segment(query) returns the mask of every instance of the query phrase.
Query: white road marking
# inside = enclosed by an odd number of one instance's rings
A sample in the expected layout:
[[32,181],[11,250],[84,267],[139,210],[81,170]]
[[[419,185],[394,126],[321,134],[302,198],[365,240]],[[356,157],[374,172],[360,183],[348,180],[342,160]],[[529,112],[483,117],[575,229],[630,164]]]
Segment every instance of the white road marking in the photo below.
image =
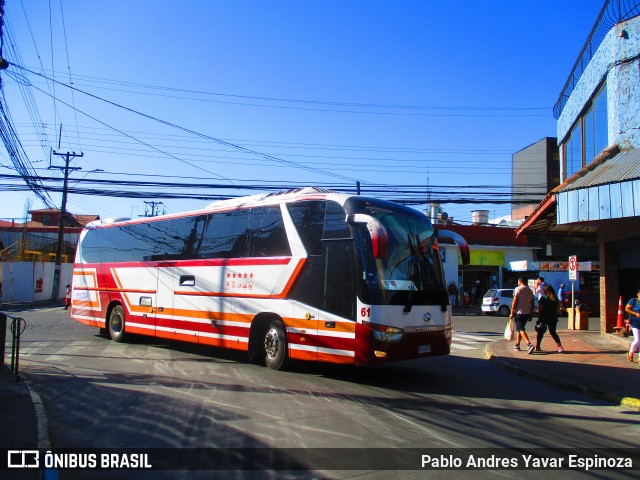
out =
[[480,348],[484,344],[498,341],[501,337],[499,334],[475,334],[473,335],[462,332],[454,332],[452,342],[451,349],[460,350],[474,350]]

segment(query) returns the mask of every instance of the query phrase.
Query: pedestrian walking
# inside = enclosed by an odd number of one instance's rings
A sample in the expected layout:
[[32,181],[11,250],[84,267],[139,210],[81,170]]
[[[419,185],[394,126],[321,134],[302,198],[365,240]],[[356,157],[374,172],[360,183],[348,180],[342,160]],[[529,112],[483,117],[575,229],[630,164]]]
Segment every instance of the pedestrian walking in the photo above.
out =
[[539,300],[538,307],[538,319],[535,328],[537,332],[537,339],[535,351],[541,351],[541,343],[547,328],[551,336],[555,341],[557,345],[557,353],[564,353],[560,338],[557,333],[558,316],[560,311],[560,303],[552,286],[548,284],[544,289],[544,296]]
[[476,281],[471,291],[471,302],[472,306],[479,306],[480,304],[481,289],[481,285],[479,280],[476,280]]
[[560,302],[561,308],[564,304],[565,296],[565,284],[561,284],[557,292],[557,296],[558,300]]
[[521,339],[524,339],[527,343],[527,353],[531,354],[535,348],[530,341],[525,329],[526,323],[531,320],[534,307],[534,296],[532,291],[527,284],[527,280],[523,277],[518,278],[518,286],[514,291],[514,296],[510,316],[514,324],[516,332],[516,343],[512,349],[519,351]]
[[455,283],[452,282],[449,286],[448,289],[449,297],[450,299],[450,303],[453,307],[457,306],[458,289]]
[[64,308],[66,311],[69,307],[71,303],[71,285],[69,284],[67,284],[65,288],[66,288],[65,299],[64,304]]
[[640,288],[637,291],[637,298],[630,299],[625,308],[625,312],[629,313],[630,325],[633,333],[634,339],[627,354],[628,362],[633,362],[634,353],[637,352],[640,346]]
[[540,276],[536,279],[535,286],[535,295],[537,300],[539,301],[544,295],[544,289],[547,285],[547,284],[544,280],[544,278]]

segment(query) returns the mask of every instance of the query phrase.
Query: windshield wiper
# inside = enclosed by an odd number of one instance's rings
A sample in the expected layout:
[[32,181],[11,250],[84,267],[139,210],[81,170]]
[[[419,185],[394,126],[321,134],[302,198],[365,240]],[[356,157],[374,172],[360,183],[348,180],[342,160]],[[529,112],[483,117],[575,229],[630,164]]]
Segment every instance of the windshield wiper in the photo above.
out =
[[422,272],[420,262],[421,256],[419,238],[416,234],[416,244],[414,244],[411,234],[407,233],[408,241],[408,245],[410,252],[411,260],[410,264],[413,268],[414,272],[408,272],[408,277],[411,283],[407,297],[407,302],[403,310],[405,315],[411,311],[413,304],[413,292],[417,289],[416,280],[421,280]]

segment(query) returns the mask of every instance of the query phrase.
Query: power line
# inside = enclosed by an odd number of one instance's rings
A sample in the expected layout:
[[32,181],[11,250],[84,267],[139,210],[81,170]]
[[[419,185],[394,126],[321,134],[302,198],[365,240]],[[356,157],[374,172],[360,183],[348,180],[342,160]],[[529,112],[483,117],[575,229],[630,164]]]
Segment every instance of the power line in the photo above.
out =
[[[79,85],[107,90],[189,100],[269,108],[279,108],[301,110],[310,110],[337,113],[350,113],[380,115],[409,115],[432,116],[499,116],[480,112],[506,113],[508,117],[519,116],[548,116],[552,114],[548,106],[534,107],[514,107],[429,105],[368,103],[345,101],[270,97],[250,95],[243,95],[151,85],[82,75],[75,75],[76,81],[73,85]],[[340,110],[308,107],[308,105],[327,107],[342,107],[370,109],[381,109],[383,112]],[[155,92],[171,92],[202,96],[206,98],[190,98],[157,93],[142,93],[138,90],[148,90]],[[399,110],[437,112],[466,112],[445,114],[396,112],[392,110]],[[137,90],[130,90],[95,86],[96,84],[119,85],[132,88]],[[523,114],[514,116],[513,112],[534,112],[545,111],[550,113],[542,115]],[[245,100],[268,102],[288,105],[271,105],[251,103],[246,103]],[[211,100],[206,97],[217,97],[233,100]],[[306,105],[302,107],[290,106],[296,104]],[[49,74],[54,75],[52,70]]]
[[[74,186],[68,189],[69,193],[127,198],[199,199],[206,200],[225,198],[233,198],[256,192],[272,192],[301,187],[300,183],[254,184],[236,184],[235,189],[245,193],[229,194],[207,193],[214,191],[229,191],[229,186],[225,184],[139,181],[128,181],[108,179],[83,179],[75,180]],[[501,204],[537,204],[546,193],[545,189],[541,188],[534,199],[536,192],[487,191],[485,186],[467,187],[468,192],[463,194],[464,188],[453,186],[431,186],[427,188],[423,185],[374,185],[361,186],[363,195],[374,195],[381,198],[387,198],[400,203],[416,205],[432,202],[446,204],[470,204],[474,203]],[[316,184],[315,186],[345,193],[356,193],[357,186],[353,184]],[[115,190],[100,188],[78,187],[79,183],[106,186],[113,185],[129,188]],[[59,185],[45,186],[46,190],[58,192],[65,191]],[[39,177],[42,181],[59,183],[59,179],[54,177]],[[0,178],[10,179],[18,176],[0,175]],[[144,187],[155,188],[160,190],[143,190]],[[177,188],[182,192],[169,192]]]
[[[161,124],[214,142],[227,147],[275,162],[285,164],[288,166],[347,180],[356,181],[355,179],[342,175],[306,166],[287,160],[253,150],[234,143],[228,142],[172,123],[125,106],[105,99],[81,90],[53,79],[48,79],[57,84],[61,85],[100,101]],[[75,110],[101,124],[106,126],[155,150],[165,154],[177,160],[188,164],[185,160],[162,151],[125,133],[118,129],[103,122],[83,111],[76,109]],[[9,63],[17,68],[28,72],[43,78],[48,78],[38,73],[21,66]],[[47,95],[47,93],[31,84],[33,88]],[[65,102],[58,101],[72,108],[74,108]],[[204,169],[190,164],[196,168]],[[214,174],[213,172],[207,171],[209,173]]]
[[[403,153],[420,155],[425,154],[483,155],[502,155],[511,157],[517,149],[478,149],[448,148],[415,148],[404,146],[393,146],[389,147],[377,145],[368,146],[364,145],[328,144],[303,142],[291,142],[279,140],[233,139],[227,138],[223,140],[234,143],[240,143],[244,145],[274,147],[289,149],[350,151],[383,152]],[[199,138],[194,139],[192,135],[170,134],[140,131],[128,131],[130,135],[140,138],[169,140],[173,143],[182,142],[198,144],[202,142]],[[101,137],[115,135],[110,133],[113,129],[87,126],[82,126],[82,133],[90,139],[97,140]],[[545,152],[544,148],[535,149],[531,148],[524,152],[529,155],[538,155]],[[99,137],[88,137],[87,132],[92,132]]]

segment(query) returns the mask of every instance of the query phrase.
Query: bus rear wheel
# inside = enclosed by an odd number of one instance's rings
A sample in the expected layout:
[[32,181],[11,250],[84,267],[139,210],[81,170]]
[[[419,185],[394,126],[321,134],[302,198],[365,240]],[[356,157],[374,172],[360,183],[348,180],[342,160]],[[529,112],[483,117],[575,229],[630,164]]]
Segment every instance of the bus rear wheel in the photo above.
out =
[[288,363],[288,348],[285,327],[282,321],[278,320],[271,322],[264,336],[264,344],[265,364],[270,368],[276,370],[284,369]]
[[124,311],[121,305],[116,305],[112,310],[108,322],[108,329],[109,335],[113,341],[120,343],[125,341],[125,316]]

